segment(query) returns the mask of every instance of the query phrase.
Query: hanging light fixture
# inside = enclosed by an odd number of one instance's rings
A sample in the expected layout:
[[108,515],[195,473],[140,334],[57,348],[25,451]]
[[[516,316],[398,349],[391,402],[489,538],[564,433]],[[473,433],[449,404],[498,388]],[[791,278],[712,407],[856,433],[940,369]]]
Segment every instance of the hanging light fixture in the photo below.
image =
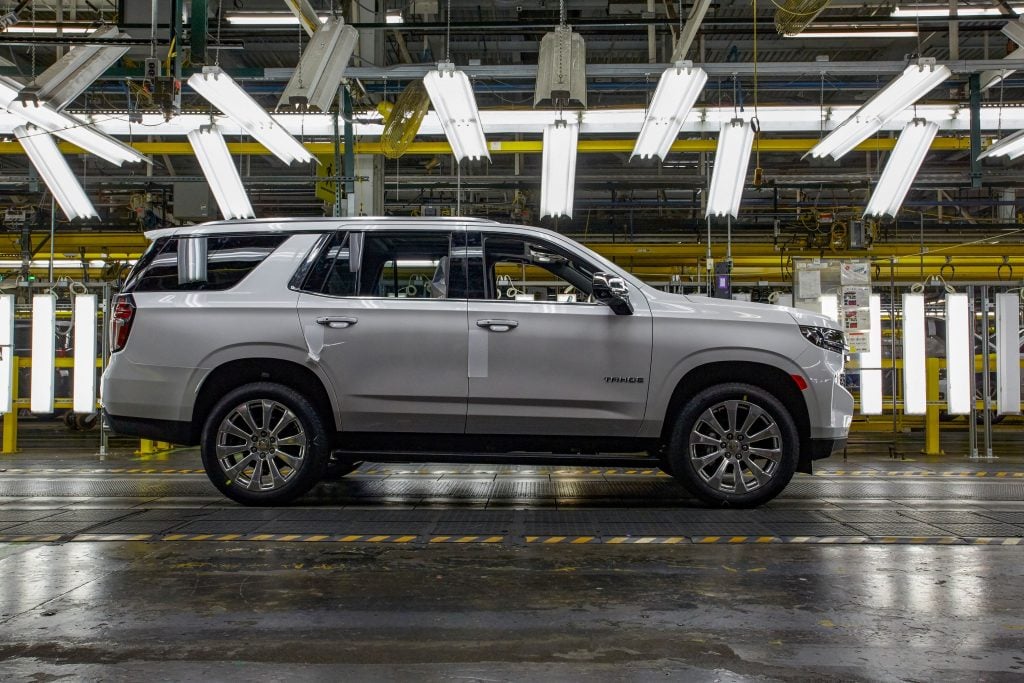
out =
[[921,58],[918,62],[907,67],[902,74],[877,93],[807,153],[814,158],[829,156],[837,160],[876,132],[887,122],[921,98],[952,75],[950,69],[944,65],[936,65],[935,60],[930,58]]
[[721,126],[707,202],[706,216],[731,216],[737,218],[754,139],[754,133],[751,124],[737,118]]
[[657,156],[664,160],[676,139],[687,116],[704,87],[708,77],[704,70],[692,67],[692,62],[679,62],[664,71],[660,78],[642,127],[635,144],[631,157],[639,156],[644,159]]
[[30,394],[30,412],[46,414],[52,413],[54,408],[55,325],[56,319],[56,295],[51,294],[33,295],[32,300]]
[[480,118],[479,112],[472,87],[466,74],[456,68],[452,62],[439,62],[436,70],[429,71],[423,78],[423,82],[457,163],[466,158],[477,160],[490,157]]
[[974,399],[974,354],[972,340],[972,328],[969,314],[968,295],[948,292],[945,300],[946,314],[946,343],[947,381],[946,388],[947,410],[949,414],[964,415],[971,413],[971,404]]
[[992,145],[979,155],[979,160],[991,157],[1007,157],[1012,160],[1024,155],[1024,130],[1021,130],[1000,140]]
[[96,412],[96,342],[97,298],[96,294],[77,294],[74,298],[74,342],[73,387],[73,409],[75,413],[88,414]]
[[927,405],[927,393],[925,314],[924,295],[915,293],[903,294],[903,369],[904,413],[910,415],[922,415],[926,413]]
[[868,351],[860,354],[860,364],[862,368],[860,375],[860,406],[862,415],[879,415],[883,413],[882,363],[881,299],[879,295],[871,294],[869,300],[869,314]]
[[0,105],[10,113],[46,132],[51,133],[77,146],[118,166],[126,162],[132,163],[146,161],[146,157],[127,145],[94,129],[80,120],[57,110],[50,104],[33,99],[18,99],[21,93],[20,86],[9,79],[0,77]]
[[305,162],[311,161],[313,157],[304,146],[278,123],[224,71],[218,66],[203,67],[203,72],[193,74],[187,83],[199,94],[220,110],[282,161],[290,165],[293,161]]
[[572,218],[579,123],[560,120],[544,128],[542,163],[541,217],[565,215]]
[[913,119],[904,129],[900,135],[866,207],[865,216],[896,216],[918,172],[938,130],[938,124],[920,119]]
[[38,128],[30,125],[16,127],[14,133],[35,168],[69,220],[98,217],[96,210],[51,136]]
[[188,138],[224,218],[228,219],[253,218],[254,213],[237,170],[234,164],[221,131],[216,125],[208,125],[195,129],[188,133]]
[[297,109],[327,112],[338,92],[344,73],[358,40],[358,31],[338,17],[332,17],[316,30],[302,54],[295,71],[282,94],[278,104],[278,109],[289,107]]
[[10,294],[0,294],[0,414],[5,414],[11,412],[13,405],[13,397],[12,393],[15,358],[13,353],[14,343],[15,297]]
[[1020,297],[1016,292],[996,293],[995,307],[996,311],[996,384],[998,413],[1002,415],[1010,414],[1019,415],[1021,402],[1020,333]]

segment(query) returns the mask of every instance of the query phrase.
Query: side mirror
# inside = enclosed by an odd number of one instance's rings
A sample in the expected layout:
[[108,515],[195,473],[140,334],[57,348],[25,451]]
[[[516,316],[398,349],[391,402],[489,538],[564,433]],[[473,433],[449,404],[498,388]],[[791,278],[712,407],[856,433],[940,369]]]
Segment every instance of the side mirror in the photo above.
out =
[[592,284],[592,293],[598,301],[610,307],[617,315],[629,315],[633,313],[634,309],[630,301],[626,284],[622,278],[603,272],[594,273]]

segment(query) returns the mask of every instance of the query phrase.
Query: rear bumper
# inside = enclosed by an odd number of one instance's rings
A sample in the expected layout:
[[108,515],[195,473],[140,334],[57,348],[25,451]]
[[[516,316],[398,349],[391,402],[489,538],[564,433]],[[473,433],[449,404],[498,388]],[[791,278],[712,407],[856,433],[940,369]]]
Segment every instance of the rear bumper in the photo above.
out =
[[144,418],[117,416],[112,415],[104,410],[103,417],[113,432],[123,435],[192,446],[198,444],[198,438],[191,422],[184,422]]

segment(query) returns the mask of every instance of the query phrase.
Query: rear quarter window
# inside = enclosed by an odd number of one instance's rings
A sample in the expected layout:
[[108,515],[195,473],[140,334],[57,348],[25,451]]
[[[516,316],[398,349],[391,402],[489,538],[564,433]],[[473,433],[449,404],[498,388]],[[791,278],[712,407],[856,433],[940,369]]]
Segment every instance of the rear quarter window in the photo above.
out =
[[123,292],[170,291],[214,291],[230,289],[240,282],[287,239],[288,235],[238,235],[164,238],[155,243],[142,259],[125,284]]

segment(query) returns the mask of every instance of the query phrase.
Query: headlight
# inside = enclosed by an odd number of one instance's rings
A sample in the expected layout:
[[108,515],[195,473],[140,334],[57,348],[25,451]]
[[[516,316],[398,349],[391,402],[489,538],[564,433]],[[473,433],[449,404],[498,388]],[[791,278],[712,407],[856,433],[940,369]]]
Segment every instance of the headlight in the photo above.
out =
[[830,328],[800,325],[801,334],[811,343],[821,348],[837,353],[842,354],[845,352],[846,346],[844,333],[840,330]]

